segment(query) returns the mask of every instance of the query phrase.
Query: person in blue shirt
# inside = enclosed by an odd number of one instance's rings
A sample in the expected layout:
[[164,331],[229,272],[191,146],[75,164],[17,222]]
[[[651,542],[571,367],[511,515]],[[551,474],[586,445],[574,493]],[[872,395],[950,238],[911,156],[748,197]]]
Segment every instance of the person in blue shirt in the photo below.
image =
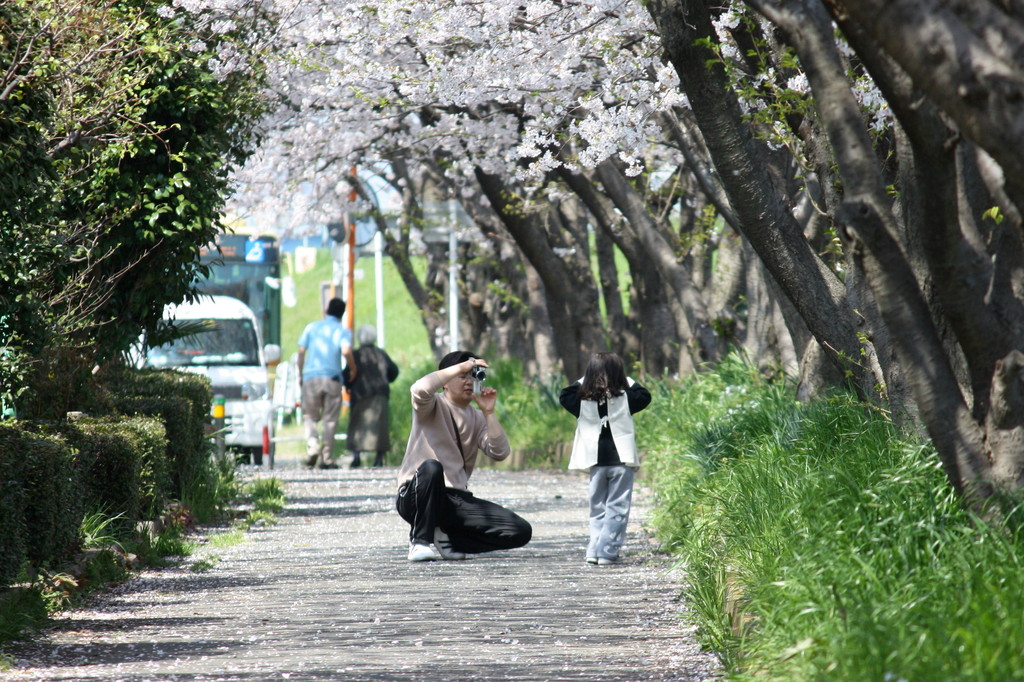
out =
[[308,468],[330,469],[339,468],[333,460],[333,448],[342,400],[342,358],[346,360],[353,381],[357,371],[351,346],[351,331],[343,326],[341,319],[346,309],[346,303],[338,297],[329,300],[324,319],[307,324],[300,337],[297,363],[306,445],[307,459],[305,463]]

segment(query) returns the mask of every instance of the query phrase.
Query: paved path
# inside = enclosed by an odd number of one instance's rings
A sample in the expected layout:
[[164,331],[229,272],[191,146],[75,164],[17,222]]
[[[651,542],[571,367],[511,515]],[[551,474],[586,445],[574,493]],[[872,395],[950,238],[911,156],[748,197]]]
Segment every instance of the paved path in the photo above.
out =
[[[655,550],[643,529],[650,495],[638,487],[624,566],[596,567],[584,563],[586,479],[574,473],[477,470],[471,483],[475,494],[509,506],[534,525],[534,540],[522,549],[477,556],[463,562],[410,563],[406,560],[408,528],[393,509],[394,468],[308,472],[285,460],[271,473],[284,481],[289,503],[276,525],[251,531],[245,542],[225,549],[205,549],[178,567],[145,572],[84,609],[67,614],[35,641],[3,650],[15,667],[0,676],[3,680],[461,680],[615,680],[708,680],[718,668],[713,657],[700,652],[681,616],[685,606],[677,600],[680,577]],[[221,559],[210,571],[190,571],[197,558],[213,553]]]

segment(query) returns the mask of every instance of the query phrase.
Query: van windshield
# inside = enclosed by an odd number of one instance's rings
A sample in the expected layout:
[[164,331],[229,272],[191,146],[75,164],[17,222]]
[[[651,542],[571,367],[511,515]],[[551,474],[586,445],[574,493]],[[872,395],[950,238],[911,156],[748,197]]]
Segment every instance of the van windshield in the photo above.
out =
[[168,367],[225,365],[254,366],[260,364],[256,331],[252,322],[245,319],[210,319],[199,321],[205,328],[204,330],[149,350],[147,356],[147,365],[154,367]]

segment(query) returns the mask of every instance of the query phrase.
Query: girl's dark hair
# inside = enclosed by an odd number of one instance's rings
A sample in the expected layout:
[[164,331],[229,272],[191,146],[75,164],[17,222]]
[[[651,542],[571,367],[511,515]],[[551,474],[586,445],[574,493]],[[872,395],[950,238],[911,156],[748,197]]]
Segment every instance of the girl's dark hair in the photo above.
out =
[[609,397],[622,395],[628,387],[627,380],[622,359],[614,352],[600,352],[591,355],[579,392],[579,397],[584,400],[602,400]]

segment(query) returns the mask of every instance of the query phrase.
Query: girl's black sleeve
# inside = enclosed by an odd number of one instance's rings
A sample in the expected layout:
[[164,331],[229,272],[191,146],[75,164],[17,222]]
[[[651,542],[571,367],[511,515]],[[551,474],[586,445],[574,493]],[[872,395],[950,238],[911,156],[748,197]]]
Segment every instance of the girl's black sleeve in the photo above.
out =
[[581,385],[578,381],[563,389],[560,393],[559,399],[560,403],[565,409],[578,418],[580,413],[581,400],[579,396],[579,390]]
[[652,400],[650,392],[644,387],[638,383],[634,382],[626,391],[627,399],[631,415],[646,408]]

